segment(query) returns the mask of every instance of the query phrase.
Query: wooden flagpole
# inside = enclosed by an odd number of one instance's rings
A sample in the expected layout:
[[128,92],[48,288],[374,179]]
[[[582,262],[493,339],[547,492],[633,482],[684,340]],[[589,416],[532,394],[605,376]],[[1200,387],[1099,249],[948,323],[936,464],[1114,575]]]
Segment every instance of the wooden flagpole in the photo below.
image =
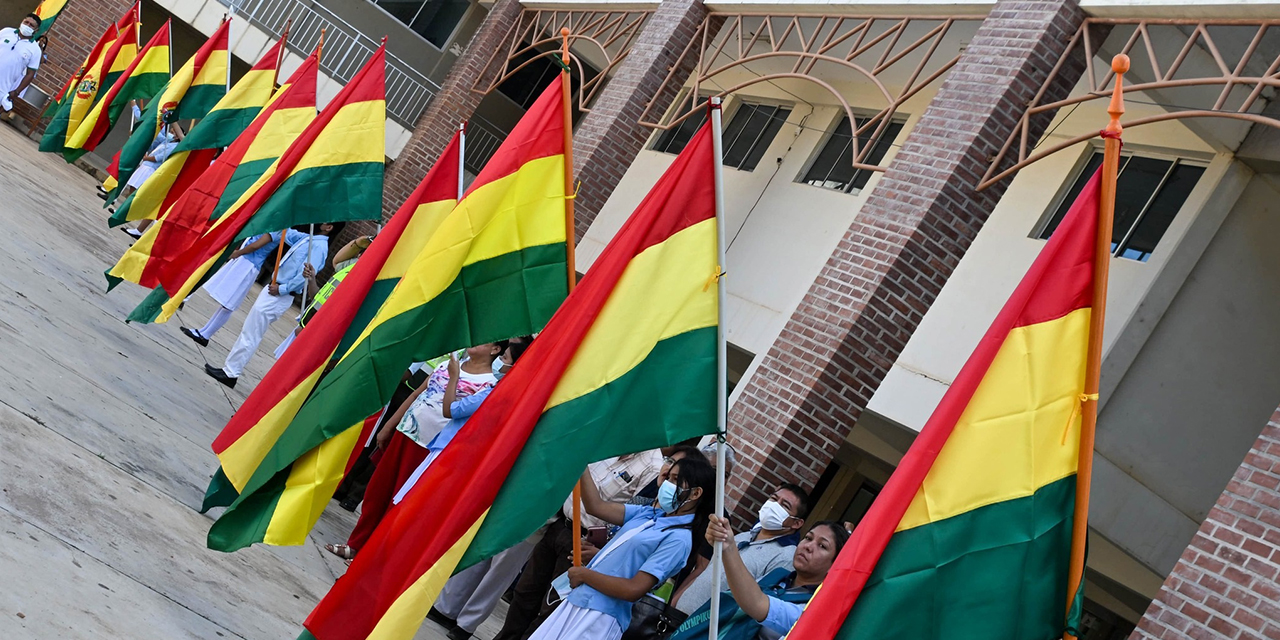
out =
[[[575,206],[573,184],[573,137],[569,65],[571,60],[569,50],[570,30],[564,26],[561,30],[562,41],[561,58],[562,67],[561,71],[565,162],[564,175],[566,250],[567,278],[568,290],[571,294],[576,284],[575,247]],[[574,486],[572,504],[572,558],[574,566],[582,566],[581,487],[581,480]]]
[[[1082,398],[1082,417],[1069,575],[1067,610],[1069,616],[1084,578],[1085,556],[1088,531],[1088,514],[1097,418],[1099,385],[1109,270],[1117,183],[1120,160],[1122,127],[1119,121],[1124,112],[1123,77],[1130,67],[1130,60],[1125,54],[1113,57],[1112,68],[1115,74],[1115,83],[1108,111],[1111,120],[1101,134],[1104,138],[1104,157],[1100,190],[1099,216],[1095,240],[1093,284],[1084,394]],[[1064,640],[1077,640],[1069,630],[1064,633]]]

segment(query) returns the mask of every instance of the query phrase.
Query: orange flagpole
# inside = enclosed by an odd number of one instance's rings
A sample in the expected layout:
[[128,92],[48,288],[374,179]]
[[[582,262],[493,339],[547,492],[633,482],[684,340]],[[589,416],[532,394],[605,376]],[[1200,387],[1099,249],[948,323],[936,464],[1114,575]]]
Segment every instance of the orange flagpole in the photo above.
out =
[[[569,44],[570,30],[565,26],[561,31],[562,40],[561,61],[562,96],[564,127],[565,166],[564,175],[564,188],[566,196],[565,217],[568,291],[572,292],[576,284],[575,247],[576,241],[573,178],[573,142],[571,96],[569,68],[570,61]],[[572,534],[573,566],[582,566],[581,481],[575,485],[573,492]]]
[[[1130,60],[1125,54],[1113,57],[1112,67],[1116,77],[1109,109],[1110,121],[1102,134],[1104,138],[1104,158],[1100,191],[1099,218],[1095,237],[1094,276],[1090,318],[1090,330],[1087,356],[1077,477],[1077,491],[1074,511],[1067,608],[1069,616],[1084,577],[1090,491],[1097,419],[1099,385],[1113,224],[1121,146],[1122,127],[1119,119],[1124,114],[1123,75],[1130,69]],[[1064,640],[1077,640],[1069,630],[1064,633]]]

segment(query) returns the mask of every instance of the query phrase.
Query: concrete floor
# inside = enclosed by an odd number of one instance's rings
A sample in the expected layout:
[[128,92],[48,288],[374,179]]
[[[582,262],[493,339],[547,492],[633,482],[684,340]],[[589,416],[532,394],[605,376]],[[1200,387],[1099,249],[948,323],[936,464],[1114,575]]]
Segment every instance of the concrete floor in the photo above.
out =
[[[217,461],[208,446],[273,361],[270,355],[289,327],[278,321],[235,390],[228,390],[202,374],[205,361],[219,365],[239,332],[249,301],[205,349],[179,334],[179,324],[201,325],[217,305],[199,293],[172,322],[155,325],[127,325],[122,320],[145,294],[142,288],[126,283],[107,295],[103,275],[131,241],[121,231],[108,229],[91,177],[53,155],[40,153],[11,126],[0,127],[0,308],[0,639],[17,640],[233,638],[281,640],[295,639],[306,616],[345,567],[322,549],[323,543],[344,540],[356,518],[332,504],[304,547],[256,547],[229,554],[207,550],[204,541],[212,518],[196,511]],[[476,636],[490,639],[500,624],[501,609]],[[443,639],[441,630],[428,621],[418,639]]]

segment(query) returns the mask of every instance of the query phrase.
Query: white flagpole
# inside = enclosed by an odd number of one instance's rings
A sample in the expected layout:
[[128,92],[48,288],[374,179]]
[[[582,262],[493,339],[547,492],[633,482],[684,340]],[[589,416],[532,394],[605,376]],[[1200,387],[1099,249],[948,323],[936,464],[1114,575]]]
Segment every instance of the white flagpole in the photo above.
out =
[[[718,517],[724,517],[725,474],[726,462],[725,444],[727,413],[727,345],[725,336],[724,315],[726,288],[724,279],[726,246],[724,216],[724,190],[722,170],[723,145],[722,140],[722,106],[720,97],[711,97],[710,109],[714,156],[714,184],[717,237],[717,292],[718,298],[717,315],[717,428],[715,512]],[[712,577],[712,588],[708,640],[714,640],[718,638],[723,568],[722,551],[723,542],[714,546],[711,565]]]
[[465,170],[464,166],[466,137],[466,121],[461,121],[458,127],[459,134],[458,171],[457,194],[457,201],[462,202],[464,195]]
[[[304,264],[310,264],[312,245],[314,234],[314,222],[309,225],[307,248],[304,260]],[[301,310],[304,317],[307,309],[307,304],[308,290],[307,283],[304,281],[301,304]],[[323,265],[318,268],[313,264],[312,266],[317,276]]]

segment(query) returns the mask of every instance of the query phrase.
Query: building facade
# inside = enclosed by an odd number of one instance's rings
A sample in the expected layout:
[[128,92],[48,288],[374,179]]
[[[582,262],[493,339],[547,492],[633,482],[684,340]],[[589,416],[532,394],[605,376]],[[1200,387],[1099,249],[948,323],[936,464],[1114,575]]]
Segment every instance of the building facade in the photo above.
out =
[[[1280,5],[1257,2],[1182,2],[1178,0],[968,0],[960,3],[755,0],[699,1],[237,0],[233,54],[249,64],[292,22],[290,70],[326,29],[324,103],[359,66],[385,33],[389,38],[387,211],[405,198],[463,119],[470,122],[468,170],[476,172],[555,68],[544,54],[556,48],[561,25],[574,32],[578,265],[587,268],[702,121],[701,99],[725,95],[730,441],[740,455],[728,496],[736,514],[746,519],[777,482],[797,481],[816,490],[815,517],[858,521],[1099,159],[1113,54],[1132,58],[1110,282],[1087,581],[1088,640],[1123,638],[1280,638],[1280,376],[1280,343],[1271,330],[1280,309],[1280,135],[1276,94],[1280,73]],[[74,0],[51,34],[51,60],[36,86],[51,93],[127,1]],[[189,28],[193,42],[216,27],[232,0],[146,0],[143,21],[151,29],[170,14]]]

